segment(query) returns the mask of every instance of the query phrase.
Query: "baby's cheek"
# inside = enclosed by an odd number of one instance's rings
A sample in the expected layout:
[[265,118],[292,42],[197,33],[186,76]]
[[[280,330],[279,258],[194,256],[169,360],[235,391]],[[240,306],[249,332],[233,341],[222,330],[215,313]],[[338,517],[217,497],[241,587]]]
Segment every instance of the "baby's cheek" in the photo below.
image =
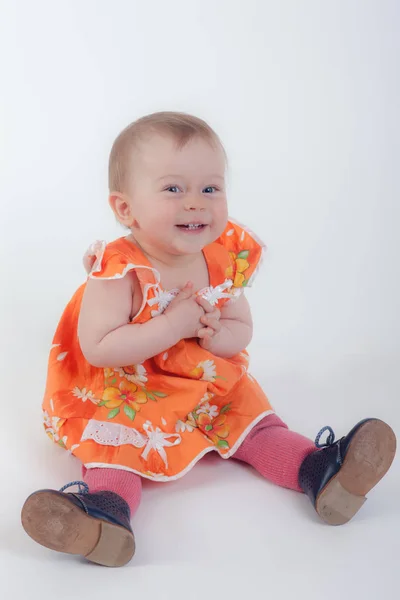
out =
[[162,231],[165,234],[166,227],[170,227],[175,225],[179,221],[176,215],[176,211],[173,206],[165,206],[161,207],[157,207],[153,212],[151,219],[152,219],[153,226],[162,236]]

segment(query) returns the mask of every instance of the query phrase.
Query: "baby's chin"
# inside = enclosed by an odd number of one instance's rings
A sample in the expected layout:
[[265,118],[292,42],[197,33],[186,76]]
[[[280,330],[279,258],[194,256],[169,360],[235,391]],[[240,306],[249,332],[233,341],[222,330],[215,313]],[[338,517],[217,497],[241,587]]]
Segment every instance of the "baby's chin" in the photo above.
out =
[[199,234],[182,234],[175,236],[171,244],[171,249],[174,253],[182,255],[195,254],[200,252],[208,245],[215,241],[217,238],[212,230],[209,230]]
[[176,243],[172,244],[169,248],[169,253],[178,256],[182,256],[196,254],[200,253],[204,248],[204,247],[208,245],[208,241],[207,243],[186,244],[181,242],[182,243]]

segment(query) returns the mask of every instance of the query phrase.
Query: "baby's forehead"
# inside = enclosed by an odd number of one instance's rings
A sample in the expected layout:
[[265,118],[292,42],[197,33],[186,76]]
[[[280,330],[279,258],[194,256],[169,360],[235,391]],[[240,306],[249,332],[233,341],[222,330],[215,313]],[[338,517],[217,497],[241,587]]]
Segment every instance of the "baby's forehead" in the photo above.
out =
[[132,162],[137,165],[141,163],[142,168],[153,171],[161,169],[180,169],[193,172],[198,171],[216,170],[224,174],[226,161],[224,152],[221,146],[212,140],[205,139],[200,136],[195,136],[184,143],[182,143],[171,135],[154,133],[139,141],[136,146],[132,149]]
[[220,168],[225,168],[227,160],[221,140],[213,129],[203,120],[185,113],[165,111],[148,115],[128,125],[119,135],[114,142],[110,153],[109,164],[109,190],[121,192],[128,185],[132,175],[132,170],[138,171],[140,162],[142,168],[153,166],[169,160],[184,161],[198,163],[220,163]]

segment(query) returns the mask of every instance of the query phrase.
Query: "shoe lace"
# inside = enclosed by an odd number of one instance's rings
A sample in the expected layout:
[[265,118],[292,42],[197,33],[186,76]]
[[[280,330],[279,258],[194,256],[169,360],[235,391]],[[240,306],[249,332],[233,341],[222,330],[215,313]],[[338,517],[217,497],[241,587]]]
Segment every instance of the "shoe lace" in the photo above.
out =
[[71,487],[78,486],[78,493],[69,492],[80,502],[85,512],[89,514],[88,508],[85,502],[81,496],[89,493],[89,486],[85,482],[81,481],[73,481],[63,486],[59,491],[62,492]]
[[[341,447],[341,441],[344,439],[335,440],[335,434],[333,429],[329,426],[324,426],[318,433],[315,440],[315,444],[318,449],[320,449],[328,447],[337,446],[337,459],[340,465],[342,465],[343,461]],[[325,443],[320,443],[321,437],[327,432],[329,432]]]
[[81,481],[73,481],[63,486],[59,491],[62,492],[71,487],[78,486],[78,493],[81,494],[85,494],[89,493],[89,487],[85,482]]

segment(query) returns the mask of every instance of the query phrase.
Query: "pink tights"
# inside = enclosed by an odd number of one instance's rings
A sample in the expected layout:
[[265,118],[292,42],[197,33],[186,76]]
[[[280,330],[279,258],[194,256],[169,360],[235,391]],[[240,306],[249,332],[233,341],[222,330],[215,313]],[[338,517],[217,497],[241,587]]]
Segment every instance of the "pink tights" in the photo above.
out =
[[[251,431],[233,456],[236,459],[252,465],[263,477],[278,485],[301,492],[298,482],[298,472],[305,457],[316,449],[312,441],[288,429],[277,415],[269,415],[261,420]],[[99,468],[87,469],[83,466],[83,479],[88,485],[91,492],[106,490],[116,492],[127,501],[133,517],[140,503],[142,485],[140,476],[130,472],[117,469]]]

